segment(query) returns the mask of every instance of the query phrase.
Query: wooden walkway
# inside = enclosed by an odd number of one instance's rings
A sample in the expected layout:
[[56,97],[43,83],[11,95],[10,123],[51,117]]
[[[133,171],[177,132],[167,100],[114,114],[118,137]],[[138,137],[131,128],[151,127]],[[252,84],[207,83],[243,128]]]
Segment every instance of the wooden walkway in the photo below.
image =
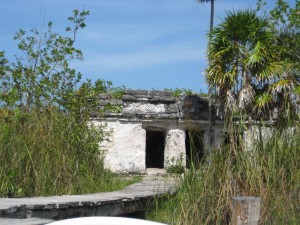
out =
[[47,224],[53,222],[54,222],[54,220],[38,218],[33,218],[19,219],[7,218],[3,218],[1,219],[0,220],[0,224],[3,225],[42,225]]
[[131,185],[122,190],[113,192],[78,195],[70,195],[45,197],[23,198],[12,199],[10,198],[0,198],[0,225],[18,224],[27,225],[39,225],[46,224],[52,221],[70,218],[88,216],[118,216],[137,212],[145,210],[149,201],[154,199],[156,197],[166,194],[175,194],[177,181],[172,177],[151,177],[149,178],[145,178],[144,181]]

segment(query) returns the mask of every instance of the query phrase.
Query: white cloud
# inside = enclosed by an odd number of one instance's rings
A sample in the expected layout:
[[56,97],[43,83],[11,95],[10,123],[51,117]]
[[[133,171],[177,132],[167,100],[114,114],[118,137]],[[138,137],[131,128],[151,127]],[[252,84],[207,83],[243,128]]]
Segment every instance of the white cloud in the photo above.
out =
[[156,46],[156,48],[150,49],[145,49],[144,51],[126,52],[115,54],[87,53],[84,61],[76,63],[75,65],[78,69],[82,69],[87,70],[88,67],[90,70],[109,71],[117,71],[130,70],[142,67],[147,67],[164,64],[180,63],[191,62],[198,62],[205,60],[205,47],[199,45],[199,43],[177,43],[176,45],[162,46]]
[[99,18],[97,21],[89,22],[87,28],[83,30],[80,34],[80,38],[84,39],[87,41],[97,41],[98,43],[102,41],[106,43],[117,42],[127,43],[130,42],[153,41],[158,40],[162,38],[168,37],[175,38],[179,35],[187,34],[186,36],[192,32],[196,32],[203,29],[207,28],[209,24],[209,19],[207,19],[207,22],[199,22],[197,16],[168,18],[169,17],[146,17],[140,16],[134,17],[126,21],[122,20],[124,18],[117,18],[113,16],[109,18]]
[[85,31],[80,34],[80,39],[82,39],[86,41],[90,41],[94,42],[95,41],[98,43],[116,43],[120,44],[136,42],[147,41],[153,41],[170,34],[170,32],[161,31],[151,32],[145,34],[145,32],[136,30],[137,28],[133,30],[128,27],[130,26],[125,26],[129,29],[125,32],[121,32],[127,28],[123,27],[121,30],[116,27],[112,28],[110,28],[110,30],[104,28],[102,31],[100,31],[96,29],[90,29]]

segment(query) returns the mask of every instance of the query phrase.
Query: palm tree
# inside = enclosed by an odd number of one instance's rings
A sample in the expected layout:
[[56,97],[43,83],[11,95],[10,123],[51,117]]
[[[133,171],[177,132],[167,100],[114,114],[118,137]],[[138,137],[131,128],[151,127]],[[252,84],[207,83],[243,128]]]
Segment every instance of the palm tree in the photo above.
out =
[[[209,103],[209,113],[208,117],[209,121],[209,140],[210,148],[213,144],[213,138],[212,134],[213,122],[213,111],[212,94],[212,90],[210,86],[208,87]],[[210,42],[211,37],[211,33],[213,29],[214,21],[214,1],[216,0],[198,0],[198,2],[203,3],[205,3],[210,2],[211,4],[210,22],[210,26],[209,41]]]
[[213,28],[214,20],[214,1],[216,0],[198,0],[198,2],[203,3],[209,2],[211,3],[211,7],[210,22],[210,32]]
[[239,112],[250,117],[254,115],[253,108],[256,100],[265,93],[271,94],[271,89],[276,90],[269,84],[274,84],[282,78],[284,73],[284,65],[279,57],[276,36],[269,27],[269,21],[265,18],[257,16],[255,11],[248,10],[238,11],[228,12],[226,18],[215,28],[211,32],[211,39],[209,43],[208,54],[210,63],[207,69],[207,80],[215,95],[219,111],[225,115],[229,115],[234,112]]

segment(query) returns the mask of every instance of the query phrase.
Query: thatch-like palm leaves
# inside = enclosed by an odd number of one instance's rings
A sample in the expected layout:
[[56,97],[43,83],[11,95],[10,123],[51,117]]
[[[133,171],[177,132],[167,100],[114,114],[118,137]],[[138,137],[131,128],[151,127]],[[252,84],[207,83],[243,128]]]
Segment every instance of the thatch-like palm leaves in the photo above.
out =
[[254,115],[255,100],[260,99],[266,102],[264,104],[260,101],[260,106],[264,107],[270,102],[274,101],[273,97],[263,96],[265,94],[274,94],[270,91],[275,89],[269,85],[274,84],[281,80],[285,73],[285,69],[278,52],[277,40],[276,36],[269,27],[268,20],[265,18],[257,16],[255,11],[248,10],[238,11],[228,12],[226,18],[215,28],[211,31],[211,40],[209,44],[208,54],[210,62],[207,72],[207,80],[209,84],[213,89],[218,103],[219,109],[222,113],[237,111],[249,115]]

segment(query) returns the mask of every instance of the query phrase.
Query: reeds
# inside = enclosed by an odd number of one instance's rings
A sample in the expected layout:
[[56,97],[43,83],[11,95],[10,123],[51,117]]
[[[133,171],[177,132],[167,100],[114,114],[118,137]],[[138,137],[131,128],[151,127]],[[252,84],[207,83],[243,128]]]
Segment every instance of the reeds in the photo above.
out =
[[80,123],[70,114],[54,110],[51,112],[32,112],[8,111],[2,110],[0,117],[0,196],[5,197],[40,196],[68,194],[77,194],[107,191],[118,189],[132,181],[122,181],[110,172],[104,169],[103,162],[103,158],[100,153],[98,143],[102,139],[102,134],[101,130]]
[[[175,197],[170,197],[164,201],[158,201],[148,214],[148,218],[174,225],[177,224],[195,225],[204,224],[229,224],[230,220],[230,213],[232,202],[232,197],[237,196],[257,196],[262,198],[262,208],[260,224],[300,224],[300,130],[298,125],[294,125],[279,129],[265,125],[256,126],[250,133],[254,135],[251,143],[246,144],[244,135],[245,127],[242,129],[233,126],[228,129],[229,139],[229,143],[211,151],[206,162],[200,165],[194,166],[185,175],[178,193]],[[259,132],[262,130],[267,130],[270,132]]]

